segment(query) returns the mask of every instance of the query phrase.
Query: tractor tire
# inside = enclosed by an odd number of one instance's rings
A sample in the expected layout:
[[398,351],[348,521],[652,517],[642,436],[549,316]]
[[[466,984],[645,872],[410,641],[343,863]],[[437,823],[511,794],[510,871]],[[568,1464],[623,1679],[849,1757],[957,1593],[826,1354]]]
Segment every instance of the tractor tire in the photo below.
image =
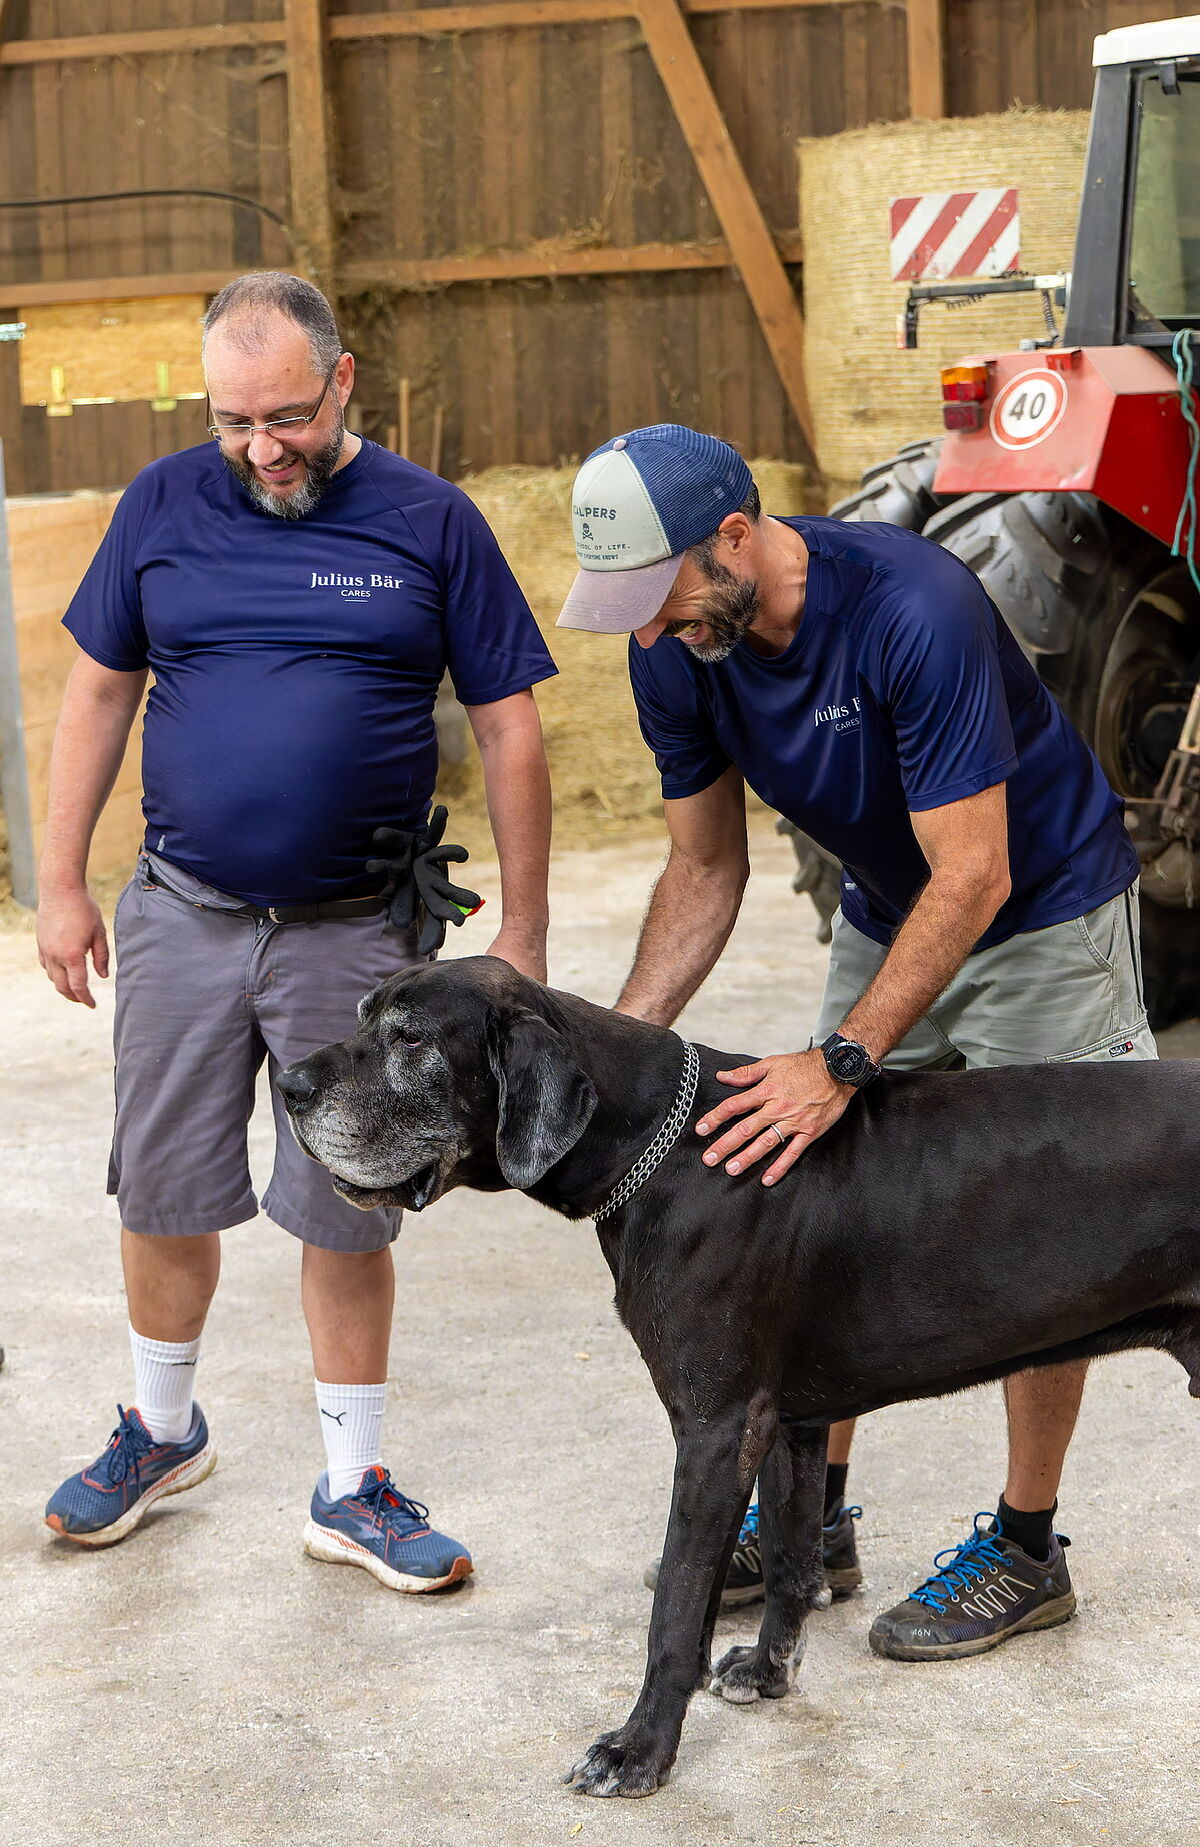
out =
[[[1164,545],[1082,493],[978,494],[962,498],[930,521],[924,532],[973,568],[1047,685],[1096,754],[1111,784],[1126,801],[1151,796],[1183,722],[1200,658],[1200,601],[1183,566]],[[1152,1026],[1162,1027],[1200,1012],[1200,863],[1179,846],[1151,862],[1143,873],[1141,919],[1144,988]]]
[[880,521],[919,532],[939,509],[948,504],[946,498],[934,494],[932,484],[936,470],[941,438],[918,440],[906,445],[894,457],[867,470],[856,493],[829,508],[830,517],[856,521]]
[[1113,533],[1094,497],[1076,493],[979,494],[962,497],[928,521],[924,534],[961,559],[978,576],[1026,652],[1039,666],[1041,658],[1069,652],[1081,612],[1091,606],[1095,579],[1107,570],[1113,549]]

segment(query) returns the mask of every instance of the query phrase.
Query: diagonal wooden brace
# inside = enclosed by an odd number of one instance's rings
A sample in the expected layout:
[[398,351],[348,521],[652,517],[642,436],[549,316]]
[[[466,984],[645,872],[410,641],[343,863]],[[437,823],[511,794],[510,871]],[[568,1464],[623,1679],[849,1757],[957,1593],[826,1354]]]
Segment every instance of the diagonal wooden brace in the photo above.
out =
[[637,13],[649,49],[689,147],[758,320],[786,396],[800,428],[810,461],[815,463],[811,416],[804,375],[804,325],[801,309],[697,51],[678,0],[637,0]]

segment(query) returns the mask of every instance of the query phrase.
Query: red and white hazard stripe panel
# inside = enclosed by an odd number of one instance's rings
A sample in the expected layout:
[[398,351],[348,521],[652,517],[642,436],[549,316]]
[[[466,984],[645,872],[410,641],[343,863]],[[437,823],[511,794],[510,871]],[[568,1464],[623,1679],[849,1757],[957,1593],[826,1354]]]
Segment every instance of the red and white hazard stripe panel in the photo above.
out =
[[978,276],[998,277],[1018,266],[1020,233],[1017,189],[996,187],[971,191],[928,193],[891,201],[891,274],[895,280],[945,280]]

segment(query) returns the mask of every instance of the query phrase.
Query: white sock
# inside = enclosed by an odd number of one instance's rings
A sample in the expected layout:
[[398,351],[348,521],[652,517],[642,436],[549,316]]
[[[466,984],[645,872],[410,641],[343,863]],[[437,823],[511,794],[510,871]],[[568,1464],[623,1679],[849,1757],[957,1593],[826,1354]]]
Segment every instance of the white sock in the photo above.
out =
[[182,1343],[171,1343],[149,1339],[138,1334],[131,1324],[129,1330],[135,1377],[135,1404],[147,1429],[156,1442],[183,1442],[192,1427],[194,1374],[200,1347],[200,1339]]
[[375,1465],[382,1466],[381,1431],[386,1395],[386,1382],[377,1384],[334,1384],[315,1380],[316,1395],[327,1458],[329,1500],[338,1500],[357,1491],[364,1471]]

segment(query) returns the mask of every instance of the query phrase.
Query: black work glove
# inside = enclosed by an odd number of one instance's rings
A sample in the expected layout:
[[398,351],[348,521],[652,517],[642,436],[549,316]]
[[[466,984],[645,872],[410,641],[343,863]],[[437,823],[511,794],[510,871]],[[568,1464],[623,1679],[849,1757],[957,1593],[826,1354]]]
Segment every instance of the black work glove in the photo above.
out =
[[459,926],[484,903],[477,893],[453,884],[448,877],[447,864],[465,862],[470,856],[465,846],[441,844],[449,813],[442,804],[434,808],[425,827],[412,832],[383,826],[375,831],[372,838],[382,854],[365,862],[368,873],[386,875],[380,894],[387,906],[391,926],[404,931],[419,921],[418,953],[428,956],[444,944],[447,922]]

